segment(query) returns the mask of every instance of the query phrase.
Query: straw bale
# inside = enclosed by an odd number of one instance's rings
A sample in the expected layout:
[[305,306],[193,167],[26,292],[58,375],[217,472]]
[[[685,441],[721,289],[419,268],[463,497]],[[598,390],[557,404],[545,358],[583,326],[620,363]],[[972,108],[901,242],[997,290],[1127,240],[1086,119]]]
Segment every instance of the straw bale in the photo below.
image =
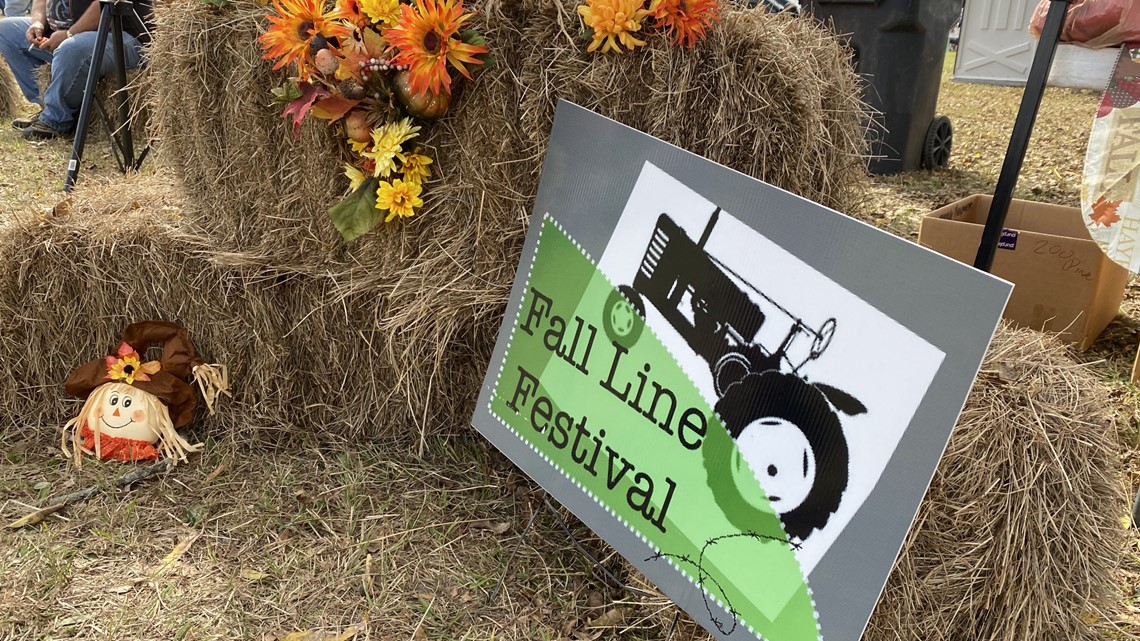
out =
[[[265,7],[248,0],[236,0],[223,10],[200,2],[160,5],[150,68],[156,78],[180,78],[178,83],[156,83],[152,111],[166,154],[188,197],[187,215],[209,240],[201,249],[218,265],[320,279],[320,292],[299,288],[297,293],[332,301],[373,300],[374,349],[382,351],[386,367],[401,373],[395,385],[421,433],[437,423],[465,422],[490,352],[518,259],[556,102],[561,97],[597,109],[603,114],[837,208],[844,209],[858,197],[864,146],[859,95],[847,52],[811,22],[754,11],[729,10],[706,44],[689,53],[660,41],[644,52],[623,56],[596,56],[584,52],[584,29],[573,11],[574,1],[477,1],[479,27],[495,49],[497,64],[460,90],[448,116],[424,129],[424,143],[437,162],[424,209],[414,220],[384,226],[345,248],[325,213],[347,188],[337,161],[342,150],[334,130],[310,119],[294,141],[268,91],[281,80],[263,59],[256,38],[264,26]],[[301,340],[296,347],[317,355],[321,351]]]
[[[75,400],[65,399],[60,385],[70,370],[115,345],[125,325],[143,319],[165,319],[185,323],[203,357],[230,366],[234,396],[222,402],[225,412],[202,424],[216,436],[252,437],[256,432],[289,436],[325,430],[350,439],[384,435],[396,442],[414,443],[418,437],[407,401],[398,394],[397,375],[385,359],[376,319],[384,315],[385,300],[367,294],[330,298],[331,284],[326,278],[218,265],[204,254],[210,241],[182,217],[182,197],[170,187],[170,175],[156,174],[118,182],[84,184],[46,220],[24,214],[0,228],[0,260],[16,267],[0,276],[0,428],[22,430],[56,429],[79,408]],[[439,368],[455,368],[468,386],[475,368],[463,348],[456,348],[438,361]],[[463,400],[453,395],[440,395],[438,410],[452,417]]]
[[[704,44],[689,52],[655,38],[648,50],[622,56],[585,53],[585,32],[571,1],[487,0],[475,3],[478,25],[494,48],[498,64],[465,86],[448,116],[423,130],[424,140],[434,154],[443,178],[430,186],[429,201],[442,204],[420,214],[435,239],[448,237],[472,221],[456,209],[516,225],[534,192],[556,99],[569,99],[683,147],[841,210],[850,209],[861,196],[865,144],[857,79],[850,66],[848,51],[809,21],[752,10],[729,10]],[[283,79],[264,62],[256,38],[264,26],[265,7],[248,0],[238,0],[223,10],[203,3],[177,3],[159,7],[151,67],[156,76],[183,80],[158,86],[153,98],[160,138],[175,151],[173,162],[204,225],[229,251],[271,256],[280,265],[303,269],[339,255],[342,246],[324,212],[347,188],[337,160],[341,150],[334,131],[318,121],[305,124],[300,141],[293,141],[278,107],[269,105],[269,90]],[[388,232],[389,241],[372,236],[358,244],[403,243],[402,232]],[[518,249],[520,233],[507,238]]]
[[1055,339],[1029,330],[1001,327],[997,334],[865,637],[870,641],[905,639],[995,641],[1069,641],[1103,638],[1115,603],[1119,602],[1112,576],[1121,559],[1127,501],[1122,488],[1117,441],[1106,388]]
[[0,58],[0,118],[5,118],[13,116],[17,114],[24,103],[24,99],[10,71],[5,63]]

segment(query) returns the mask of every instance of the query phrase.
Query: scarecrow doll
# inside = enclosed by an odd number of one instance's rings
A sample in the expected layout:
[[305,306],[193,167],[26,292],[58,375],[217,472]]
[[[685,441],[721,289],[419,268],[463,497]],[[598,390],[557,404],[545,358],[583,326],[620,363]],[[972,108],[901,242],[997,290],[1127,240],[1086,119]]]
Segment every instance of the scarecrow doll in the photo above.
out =
[[[145,461],[168,457],[174,463],[185,461],[187,454],[201,450],[202,444],[190,444],[175,431],[192,420],[197,404],[197,395],[188,380],[195,379],[211,413],[215,401],[220,394],[227,393],[228,384],[225,366],[207,364],[197,358],[186,329],[176,323],[156,321],[129,324],[115,353],[89,362],[70,373],[64,384],[66,392],[73,396],[86,399],[78,415],[64,426],[60,449],[80,467],[84,452],[104,460]],[[149,349],[157,344],[162,347],[160,360],[143,361]]]

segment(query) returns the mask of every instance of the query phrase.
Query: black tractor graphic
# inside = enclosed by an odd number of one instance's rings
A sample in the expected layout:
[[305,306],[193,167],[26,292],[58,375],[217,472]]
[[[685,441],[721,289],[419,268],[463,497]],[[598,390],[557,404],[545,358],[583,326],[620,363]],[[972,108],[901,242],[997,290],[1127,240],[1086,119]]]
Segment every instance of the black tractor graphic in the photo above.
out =
[[[609,338],[627,348],[635,344],[644,330],[646,302],[656,308],[698,356],[708,362],[717,398],[715,409],[741,453],[705,450],[705,467],[721,508],[741,531],[750,531],[757,507],[746,503],[732,478],[741,473],[742,458],[767,492],[771,507],[778,513],[790,538],[803,541],[816,529],[822,528],[838,507],[848,482],[848,449],[837,411],[851,416],[867,412],[861,402],[845,392],[823,383],[808,382],[800,370],[826,352],[838,327],[834,317],[813,328],[704,249],[722,211],[716,208],[697,242],[690,238],[667,213],[660,214],[632,285],[622,285],[610,295],[603,312],[603,326]],[[754,297],[764,301],[766,308],[789,327],[779,345],[765,346],[758,339],[759,330],[770,320]],[[764,448],[764,434],[780,435],[781,447]],[[777,495],[772,488],[790,488],[786,496]],[[802,444],[789,450],[787,440]]]

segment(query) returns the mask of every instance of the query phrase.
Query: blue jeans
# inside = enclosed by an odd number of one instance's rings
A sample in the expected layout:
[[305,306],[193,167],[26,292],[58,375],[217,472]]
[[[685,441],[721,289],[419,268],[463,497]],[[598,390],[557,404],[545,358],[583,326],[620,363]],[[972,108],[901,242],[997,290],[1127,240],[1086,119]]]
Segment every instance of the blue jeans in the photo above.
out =
[[0,15],[14,17],[23,16],[29,13],[31,6],[31,0],[0,0]]
[[[76,117],[84,96],[85,86],[97,35],[95,31],[78,33],[62,42],[54,52],[32,48],[24,36],[32,21],[27,17],[0,18],[0,54],[7,62],[25,98],[44,107],[38,119],[48,126],[60,132],[70,132],[74,127]],[[138,68],[141,59],[140,44],[133,36],[123,33],[126,68]],[[51,62],[51,79],[41,103],[34,72],[37,67]],[[114,72],[114,61],[112,49],[112,37],[108,37],[101,67],[101,76]]]

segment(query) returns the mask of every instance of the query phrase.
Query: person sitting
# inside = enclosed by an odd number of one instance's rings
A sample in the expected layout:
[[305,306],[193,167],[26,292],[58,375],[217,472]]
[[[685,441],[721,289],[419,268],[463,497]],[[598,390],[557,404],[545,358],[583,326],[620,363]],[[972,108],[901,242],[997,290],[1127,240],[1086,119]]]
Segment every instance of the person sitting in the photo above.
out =
[[[32,0],[31,15],[26,17],[7,17],[0,20],[0,55],[5,59],[25,98],[41,106],[41,111],[32,118],[14,120],[12,124],[27,140],[44,140],[72,134],[86,88],[86,83],[95,47],[100,16],[100,2],[96,0]],[[153,13],[152,0],[135,0],[132,7],[128,3],[123,18],[124,65],[129,69],[139,67],[142,56],[141,48],[149,39],[149,23]],[[112,38],[108,36],[100,71],[101,75],[107,75],[115,70]],[[45,63],[51,63],[51,78],[41,101],[35,70]]]

